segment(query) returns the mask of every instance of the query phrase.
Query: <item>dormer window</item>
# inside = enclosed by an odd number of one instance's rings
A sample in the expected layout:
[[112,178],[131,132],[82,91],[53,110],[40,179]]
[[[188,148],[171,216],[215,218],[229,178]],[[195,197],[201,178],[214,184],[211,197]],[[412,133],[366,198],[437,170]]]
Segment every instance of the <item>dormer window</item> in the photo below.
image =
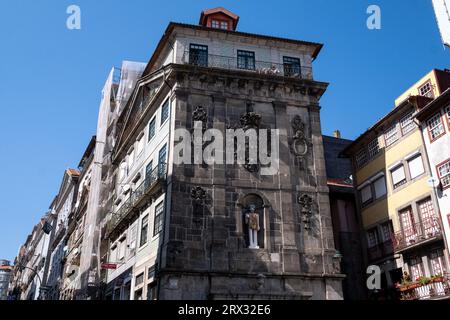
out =
[[213,28],[227,30],[229,25],[227,21],[215,20],[213,19],[211,23],[211,27]]
[[203,26],[212,28],[226,30],[235,31],[240,17],[222,7],[212,9],[206,10],[201,13],[199,24]]

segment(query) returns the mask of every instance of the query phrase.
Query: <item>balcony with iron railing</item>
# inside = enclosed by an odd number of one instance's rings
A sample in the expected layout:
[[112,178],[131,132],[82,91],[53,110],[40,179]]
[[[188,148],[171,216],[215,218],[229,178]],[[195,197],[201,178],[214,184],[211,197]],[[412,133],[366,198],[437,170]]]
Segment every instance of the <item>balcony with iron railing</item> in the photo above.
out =
[[413,247],[436,240],[442,238],[442,233],[440,225],[436,217],[423,219],[422,221],[400,231],[395,233],[394,244],[394,248],[395,252],[399,252],[409,248]]
[[149,174],[148,174],[143,182],[133,190],[131,191],[130,195],[122,204],[119,208],[112,216],[107,225],[107,235],[112,236],[116,230],[125,222],[127,221],[127,217],[136,209],[141,207],[145,201],[146,196],[153,194],[158,190],[161,190],[158,187],[162,186],[162,183],[166,180],[167,168],[166,164],[160,164]]
[[244,71],[267,75],[280,76],[301,79],[312,79],[312,68],[288,63],[280,63],[252,60],[241,60],[236,57],[218,55],[208,54],[195,54],[188,51],[183,53],[182,64],[187,64],[201,67],[216,68],[230,70]]
[[444,276],[438,275],[430,278],[426,277],[422,277],[415,282],[399,284],[396,285],[397,290],[400,292],[400,300],[437,300],[450,299],[450,281],[448,276]]

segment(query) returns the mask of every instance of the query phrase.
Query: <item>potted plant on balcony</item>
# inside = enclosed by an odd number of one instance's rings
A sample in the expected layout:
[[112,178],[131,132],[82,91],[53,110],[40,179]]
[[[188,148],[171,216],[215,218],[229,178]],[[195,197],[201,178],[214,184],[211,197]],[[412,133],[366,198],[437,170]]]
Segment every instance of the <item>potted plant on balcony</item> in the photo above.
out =
[[431,281],[435,283],[438,282],[443,282],[444,280],[444,278],[442,274],[436,274],[438,275],[434,275],[431,277]]
[[424,286],[429,284],[430,282],[431,284],[431,278],[423,276],[422,276],[418,278],[417,277],[416,283],[420,285],[420,286]]

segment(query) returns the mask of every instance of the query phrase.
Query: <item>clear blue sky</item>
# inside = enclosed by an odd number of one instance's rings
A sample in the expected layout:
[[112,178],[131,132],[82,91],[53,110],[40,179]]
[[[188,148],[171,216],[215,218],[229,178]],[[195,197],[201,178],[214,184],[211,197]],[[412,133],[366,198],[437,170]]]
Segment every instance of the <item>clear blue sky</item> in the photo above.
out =
[[[315,79],[331,83],[329,89],[322,100],[322,114],[323,132],[330,135],[334,129],[340,129],[346,138],[355,138],[389,110],[399,94],[432,68],[449,68],[450,51],[443,51],[430,0],[349,0],[343,1],[321,0],[279,0],[269,3],[258,0],[188,1],[108,0],[51,0],[29,1],[3,0],[1,9],[0,28],[1,49],[0,62],[0,101],[1,105],[0,128],[0,167],[3,171],[0,187],[0,258],[13,258],[33,226],[44,213],[58,190],[65,168],[76,167],[89,139],[95,132],[100,92],[111,66],[119,66],[124,59],[143,61],[148,60],[169,21],[197,24],[201,9],[223,6],[241,16],[238,30],[325,43],[324,48],[315,63]],[[366,28],[366,9],[371,4],[380,5],[382,12],[382,30],[372,32]],[[82,14],[82,30],[69,31],[66,27],[66,8],[71,4],[80,5]]]

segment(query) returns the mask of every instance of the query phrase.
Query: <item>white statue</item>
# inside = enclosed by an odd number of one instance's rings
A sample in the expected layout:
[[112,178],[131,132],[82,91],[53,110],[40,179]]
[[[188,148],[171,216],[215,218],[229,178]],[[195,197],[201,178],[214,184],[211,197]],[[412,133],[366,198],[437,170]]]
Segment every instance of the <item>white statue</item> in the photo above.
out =
[[245,214],[245,221],[248,226],[249,238],[249,248],[252,249],[259,249],[258,240],[258,232],[260,229],[259,219],[259,215],[256,211],[255,213],[256,207],[256,206],[252,204],[249,206],[249,210],[250,211]]

